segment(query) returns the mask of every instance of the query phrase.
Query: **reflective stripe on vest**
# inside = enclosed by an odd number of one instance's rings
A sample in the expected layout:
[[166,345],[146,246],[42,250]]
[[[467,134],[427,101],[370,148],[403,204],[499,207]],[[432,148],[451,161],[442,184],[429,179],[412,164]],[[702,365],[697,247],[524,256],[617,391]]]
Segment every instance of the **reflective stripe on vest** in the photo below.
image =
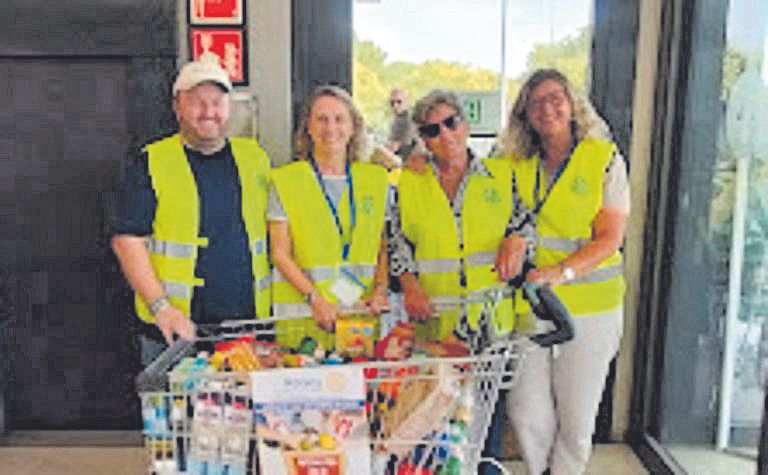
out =
[[[273,170],[273,183],[287,215],[294,260],[323,296],[334,304],[336,300],[330,289],[343,270],[355,275],[366,288],[366,293],[371,290],[383,230],[387,188],[387,171],[378,165],[354,163],[350,167],[354,188],[354,203],[356,211],[356,223],[352,232],[349,256],[346,262],[341,261],[341,240],[333,217],[310,165],[305,161],[298,161]],[[275,268],[272,275],[273,312],[275,316],[311,316],[311,308],[305,304],[303,295]],[[350,218],[349,201],[345,190],[338,204],[338,214],[344,228],[348,226]]]
[[[569,162],[537,216],[536,223],[538,236],[535,263],[538,267],[555,265],[588,243],[592,235],[592,223],[602,207],[605,169],[615,150],[615,144],[604,140],[586,139],[580,142],[574,150]],[[595,314],[613,310],[622,307],[624,287],[621,255],[617,251],[591,272],[553,289],[574,316]],[[534,209],[534,190],[539,157],[513,160],[513,166],[520,198],[529,209]]]
[[162,285],[166,294],[169,298],[190,299],[192,298],[192,286],[180,283],[161,280]]
[[564,252],[570,254],[580,249],[589,242],[589,239],[576,239],[560,238],[547,236],[545,237],[540,237],[538,241],[538,247],[543,248],[551,249]]
[[[200,205],[197,186],[179,136],[175,135],[147,145],[148,166],[153,188],[158,199],[153,225],[153,233],[147,243],[153,268],[173,305],[187,315],[191,315],[191,302],[195,286],[204,286],[204,281],[195,276],[195,271],[198,248],[207,246],[208,240],[199,236]],[[270,286],[262,280],[269,277],[266,247],[266,201],[269,171],[269,159],[254,139],[232,138],[230,143],[234,160],[237,167],[241,189],[242,214],[252,259],[252,271],[254,279],[254,296],[257,315],[269,316]],[[148,322],[154,321],[143,300],[136,295],[135,305],[138,316]]]
[[[336,267],[320,267],[307,269],[303,269],[303,273],[312,281],[317,281],[333,279],[341,275],[342,270],[348,272],[362,280],[372,279],[375,272],[375,267],[371,265],[351,265],[347,264]],[[274,268],[272,272],[272,282],[287,282],[287,280],[277,268]]]
[[[470,177],[464,192],[462,207],[462,235],[463,248],[459,248],[456,225],[450,204],[431,168],[427,168],[427,173],[419,174],[404,169],[398,188],[402,228],[404,235],[415,247],[415,257],[421,285],[431,298],[446,297],[454,301],[499,284],[498,275],[493,268],[497,249],[503,238],[512,210],[510,161],[500,159],[482,159],[491,176],[477,174]],[[441,326],[430,337],[439,339],[451,332],[455,316],[447,314],[441,316]],[[511,305],[505,305],[496,317],[508,331],[514,327],[514,316],[511,312]],[[470,324],[475,325],[481,306],[472,305],[468,313]],[[466,287],[461,286],[459,274],[463,261],[466,280]]]
[[262,239],[258,239],[260,240],[253,241],[251,244],[251,251],[252,253],[257,255],[259,254],[263,254],[267,252],[267,244],[266,240]]

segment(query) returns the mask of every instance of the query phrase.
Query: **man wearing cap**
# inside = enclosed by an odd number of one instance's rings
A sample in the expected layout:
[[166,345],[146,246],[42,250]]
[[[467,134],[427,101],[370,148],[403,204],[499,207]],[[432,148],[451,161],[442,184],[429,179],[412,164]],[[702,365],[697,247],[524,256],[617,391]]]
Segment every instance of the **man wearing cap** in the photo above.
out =
[[140,337],[143,363],[148,364],[177,335],[185,339],[194,338],[194,323],[215,323],[225,319],[241,319],[268,315],[270,304],[265,220],[269,170],[269,158],[254,139],[227,137],[231,84],[226,72],[215,62],[203,60],[186,64],[181,70],[173,86],[173,106],[179,125],[179,133],[146,145],[139,158],[127,163],[119,186],[117,203],[111,221],[112,245],[127,279],[134,290],[136,314],[145,322]]

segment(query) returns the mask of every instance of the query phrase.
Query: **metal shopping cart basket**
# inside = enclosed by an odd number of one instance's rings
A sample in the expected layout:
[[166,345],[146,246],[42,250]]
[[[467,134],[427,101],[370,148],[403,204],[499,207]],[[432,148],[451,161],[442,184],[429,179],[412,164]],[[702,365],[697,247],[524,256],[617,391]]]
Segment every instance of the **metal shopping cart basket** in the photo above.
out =
[[[492,344],[471,356],[450,358],[416,357],[400,361],[369,361],[293,369],[273,368],[256,371],[215,371],[198,352],[211,349],[214,344],[246,338],[263,342],[275,341],[278,318],[241,321],[228,321],[216,326],[199,326],[195,342],[176,341],[137,377],[137,389],[141,397],[149,471],[154,474],[187,473],[210,475],[268,474],[305,475],[363,474],[382,475],[474,474],[482,461],[504,468],[494,460],[480,458],[500,387],[511,384],[522,359],[521,343],[525,341],[516,334]],[[343,381],[356,381],[348,385],[360,393],[335,399],[327,399],[328,387],[343,385]],[[444,307],[467,302],[443,300],[437,305]],[[486,311],[493,312],[492,299],[487,299]]]

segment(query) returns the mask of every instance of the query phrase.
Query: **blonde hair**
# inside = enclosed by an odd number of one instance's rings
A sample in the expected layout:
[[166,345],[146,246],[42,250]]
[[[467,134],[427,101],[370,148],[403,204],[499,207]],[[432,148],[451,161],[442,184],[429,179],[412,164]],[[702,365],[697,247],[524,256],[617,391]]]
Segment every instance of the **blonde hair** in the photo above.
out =
[[346,148],[346,157],[350,162],[359,161],[365,161],[366,153],[366,140],[364,120],[361,114],[354,104],[350,95],[343,89],[337,86],[329,85],[323,85],[314,89],[304,105],[294,141],[295,152],[299,160],[307,160],[312,151],[313,145],[308,126],[312,108],[317,100],[322,97],[333,97],[345,105],[352,119],[353,125],[353,131]]
[[530,157],[540,152],[541,142],[539,135],[533,128],[528,120],[526,111],[532,92],[542,83],[547,80],[553,80],[562,85],[573,110],[572,128],[576,142],[589,138],[613,140],[608,126],[605,121],[601,118],[587,98],[575,91],[570,82],[561,72],[555,69],[539,69],[532,73],[521,88],[509,115],[507,124],[499,139],[500,148],[502,155],[517,157]]

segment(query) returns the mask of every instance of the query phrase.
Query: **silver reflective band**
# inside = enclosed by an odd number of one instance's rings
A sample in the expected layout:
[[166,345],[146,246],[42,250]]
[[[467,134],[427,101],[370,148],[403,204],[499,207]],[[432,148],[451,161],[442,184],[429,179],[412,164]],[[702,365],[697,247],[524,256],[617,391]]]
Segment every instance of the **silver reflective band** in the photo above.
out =
[[188,299],[192,297],[192,286],[187,285],[175,282],[161,281],[161,283],[165,291],[167,296]]
[[262,291],[269,288],[271,284],[272,278],[271,280],[271,276],[267,275],[267,276],[262,277],[255,282],[254,283],[254,288],[257,292]]
[[467,257],[467,263],[472,266],[483,265],[492,265],[495,263],[496,253],[494,252],[479,252],[471,254]]
[[418,271],[421,273],[456,272],[460,270],[460,263],[459,259],[418,259],[416,262]]
[[373,278],[375,271],[375,266],[371,265],[361,264],[350,264],[341,266],[341,269],[345,270],[350,273],[362,279],[369,278]]
[[312,311],[310,306],[304,303],[273,303],[272,307],[273,313],[275,317],[293,317],[312,316]]
[[[326,280],[335,277],[336,273],[336,268],[326,267],[319,267],[321,268],[305,269],[302,271],[311,281]],[[276,267],[273,269],[271,281],[275,283],[280,282],[288,282],[281,272]]]
[[265,240],[257,240],[253,242],[252,241],[251,246],[252,252],[255,254],[261,254],[266,253],[267,244]]
[[590,240],[577,238],[575,239],[548,237],[540,237],[538,243],[539,247],[570,253],[574,252],[582,248]]
[[161,240],[150,238],[146,245],[151,253],[164,255],[169,257],[182,258],[191,258],[195,257],[195,251],[197,246],[192,244],[187,244]]
[[602,282],[621,276],[623,272],[623,264],[617,264],[606,267],[596,269],[585,275],[564,283],[564,285],[593,283]]
[[[375,267],[372,265],[364,265],[349,265],[337,267],[317,267],[303,270],[304,274],[314,282],[336,278],[340,273],[342,268],[361,279],[368,278],[372,278],[375,272]],[[277,268],[273,268],[272,282],[285,282],[287,281]]]

